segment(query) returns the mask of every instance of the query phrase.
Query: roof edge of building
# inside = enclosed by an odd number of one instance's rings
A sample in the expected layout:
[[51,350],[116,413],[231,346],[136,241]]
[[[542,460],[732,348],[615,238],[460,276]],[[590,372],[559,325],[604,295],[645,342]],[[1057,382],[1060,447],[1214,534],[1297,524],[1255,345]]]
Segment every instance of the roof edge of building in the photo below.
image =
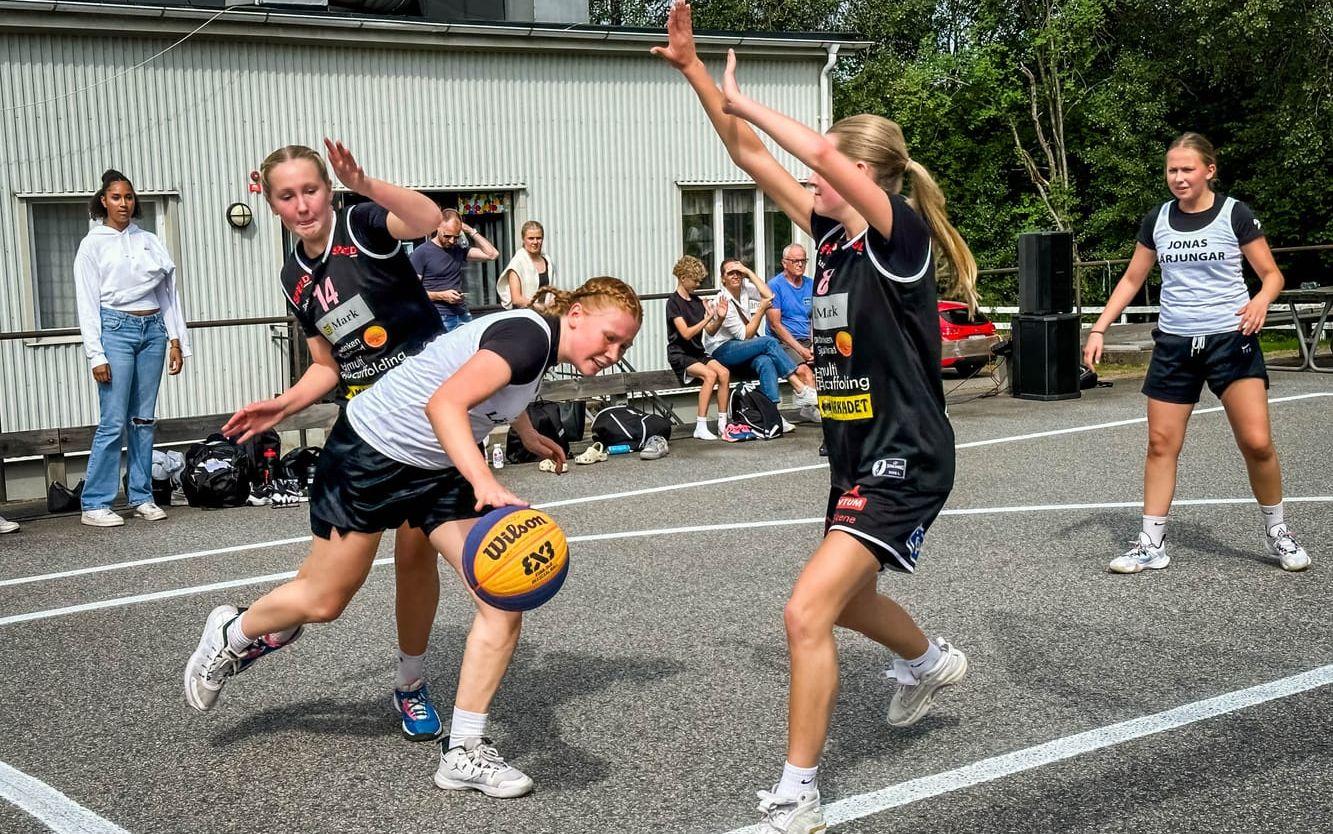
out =
[[[460,48],[494,48],[530,51],[641,51],[664,40],[664,33],[656,30],[608,27],[579,24],[565,27],[536,23],[448,23],[340,14],[317,15],[247,8],[226,9],[49,0],[3,0],[0,4],[7,12],[0,19],[0,29],[87,31],[89,21],[99,21],[103,30],[108,18],[117,19],[117,32],[153,35],[185,34],[211,18],[217,17],[202,34],[279,40],[356,42],[396,46],[452,46]],[[835,44],[842,52],[862,50],[874,45],[853,35],[834,33],[698,33],[695,37],[701,52],[712,54],[731,48],[745,48],[753,53],[824,51]]]

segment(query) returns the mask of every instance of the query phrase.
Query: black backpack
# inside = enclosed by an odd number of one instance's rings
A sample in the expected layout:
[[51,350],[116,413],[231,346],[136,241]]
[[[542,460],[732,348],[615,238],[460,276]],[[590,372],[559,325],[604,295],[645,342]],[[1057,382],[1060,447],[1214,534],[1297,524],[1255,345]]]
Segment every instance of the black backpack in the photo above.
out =
[[281,441],[277,431],[271,429],[256,435],[241,447],[252,462],[252,486],[270,483],[276,478],[280,477]]
[[[526,412],[533,426],[539,434],[555,441],[568,457],[570,442],[561,410],[560,403],[537,401],[528,405]],[[506,461],[511,464],[517,464],[533,462],[539,458],[524,447],[516,432],[511,430],[507,435],[505,453]]]
[[310,488],[314,484],[321,448],[312,446],[304,446],[292,450],[282,457],[278,463],[276,477],[295,481],[299,486],[302,494],[308,496]]
[[223,435],[214,433],[202,442],[191,445],[185,455],[185,467],[181,477],[182,487],[190,506],[215,508],[242,506],[250,493],[254,469],[253,461],[246,451]]
[[761,390],[758,382],[747,382],[733,387],[730,399],[730,408],[731,422],[748,426],[755,438],[767,440],[782,436],[782,418],[777,406]]
[[670,440],[672,424],[666,417],[655,414],[647,414],[629,406],[610,406],[598,412],[593,422],[592,430],[593,438],[607,447],[625,444],[636,450],[641,449],[648,437],[659,436]]

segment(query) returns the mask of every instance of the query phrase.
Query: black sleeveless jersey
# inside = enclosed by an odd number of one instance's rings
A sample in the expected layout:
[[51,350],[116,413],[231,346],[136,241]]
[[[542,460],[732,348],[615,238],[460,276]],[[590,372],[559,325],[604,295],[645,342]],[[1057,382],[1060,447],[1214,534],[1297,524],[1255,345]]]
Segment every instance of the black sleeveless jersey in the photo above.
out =
[[954,434],[946,414],[940,367],[941,343],[933,258],[928,227],[901,195],[891,195],[894,220],[889,240],[871,228],[848,240],[841,223],[813,214],[811,226],[818,252],[812,313],[812,338],[820,409],[834,488],[846,491],[857,485],[922,493],[948,493],[954,477]]
[[340,371],[339,399],[349,398],[367,388],[389,369],[396,366],[444,331],[440,320],[402,246],[386,229],[387,210],[373,203],[362,203],[337,211],[325,254],[318,260],[309,259],[299,241],[282,268],[281,279],[289,308],[309,337],[322,336],[330,342]]

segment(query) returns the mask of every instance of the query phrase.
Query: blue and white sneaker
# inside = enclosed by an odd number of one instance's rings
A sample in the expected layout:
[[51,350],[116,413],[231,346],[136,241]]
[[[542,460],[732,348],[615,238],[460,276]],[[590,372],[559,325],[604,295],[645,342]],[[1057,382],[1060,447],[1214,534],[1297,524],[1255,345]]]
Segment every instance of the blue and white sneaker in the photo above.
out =
[[439,715],[430,699],[427,685],[421,678],[402,689],[394,689],[394,707],[402,715],[401,730],[406,738],[413,741],[428,741],[438,739],[442,733],[442,725]]

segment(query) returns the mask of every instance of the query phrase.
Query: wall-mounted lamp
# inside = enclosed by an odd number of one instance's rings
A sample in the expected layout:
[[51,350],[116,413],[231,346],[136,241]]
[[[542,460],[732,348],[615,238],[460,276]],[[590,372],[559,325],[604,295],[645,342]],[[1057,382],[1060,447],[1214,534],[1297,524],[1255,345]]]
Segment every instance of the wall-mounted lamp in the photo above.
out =
[[253,220],[253,213],[251,209],[246,203],[236,202],[229,205],[226,210],[226,219],[229,225],[236,229],[243,229],[249,226]]

